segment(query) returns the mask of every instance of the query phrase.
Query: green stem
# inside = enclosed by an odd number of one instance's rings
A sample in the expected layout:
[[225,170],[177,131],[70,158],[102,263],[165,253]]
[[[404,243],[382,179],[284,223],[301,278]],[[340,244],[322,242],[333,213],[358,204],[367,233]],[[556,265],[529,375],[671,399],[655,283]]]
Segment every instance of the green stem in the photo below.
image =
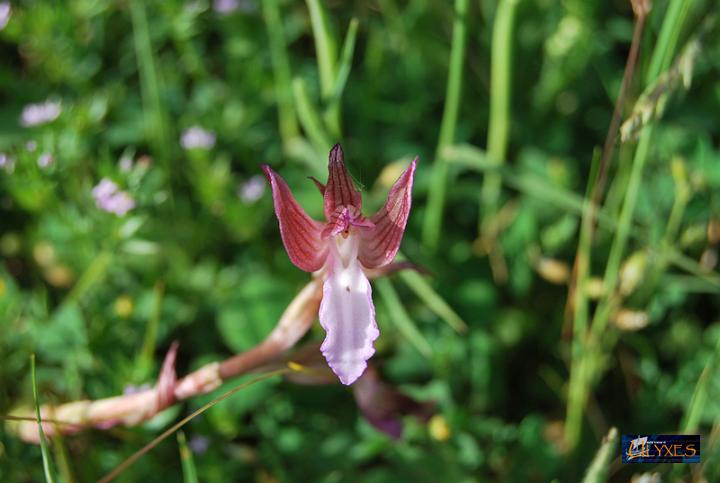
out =
[[571,369],[568,393],[568,411],[566,416],[565,437],[573,445],[579,440],[582,424],[582,409],[584,405],[586,385],[581,382],[585,380],[587,367],[583,358],[583,353],[586,346],[586,339],[589,314],[586,288],[590,276],[591,248],[592,233],[598,207],[594,205],[591,194],[596,181],[601,162],[601,155],[597,150],[593,158],[590,178],[588,184],[581,220],[580,236],[575,265],[574,285],[570,289],[572,311],[573,337],[571,349]]
[[611,461],[617,455],[618,431],[615,427],[611,428],[597,452],[582,481],[584,483],[602,483],[607,481]]
[[166,114],[163,108],[160,92],[163,90],[156,66],[145,7],[145,3],[139,0],[131,0],[130,5],[135,51],[137,57],[141,91],[145,113],[147,134],[156,155],[165,166],[167,173],[178,171],[170,169],[169,162],[169,127]]
[[43,427],[40,408],[36,372],[36,362],[35,354],[31,354],[31,372],[33,399],[34,403],[40,443],[45,479],[47,483],[54,483],[54,471],[52,467],[47,441]]
[[331,96],[336,74],[336,43],[334,38],[330,32],[326,13],[323,6],[319,0],[307,0],[307,5],[309,10],[318,64],[321,92],[323,100],[328,100]]
[[[293,80],[293,92],[299,118],[302,126],[305,132],[309,137],[313,144],[317,153],[323,153],[328,152],[332,144],[330,138],[325,130],[324,125],[317,110],[311,101],[304,82],[300,77]],[[321,174],[324,169],[324,161],[318,165],[317,171]]]
[[344,42],[340,61],[335,78],[330,99],[328,101],[323,117],[326,124],[333,137],[337,140],[342,139],[341,112],[341,103],[342,97],[352,66],[359,21],[354,17],[349,25]]
[[154,288],[154,296],[153,309],[147,324],[145,334],[141,351],[139,355],[138,367],[140,373],[140,377],[145,378],[152,364],[157,343],[157,337],[158,329],[162,313],[162,309],[165,290],[165,284],[161,281],[157,281]]
[[112,260],[112,254],[109,250],[105,249],[96,256],[84,272],[67,297],[65,303],[78,302],[82,299],[86,292],[93,286],[99,283],[105,276]]
[[[578,367],[578,377],[572,378],[568,401],[566,433],[570,447],[575,447],[579,439],[582,412],[589,393],[598,378],[603,354],[613,344],[604,344],[603,341],[610,318],[621,302],[615,291],[618,283],[620,267],[633,224],[634,214],[645,164],[648,156],[654,125],[649,125],[642,131],[630,169],[630,174],[624,193],[622,206],[610,250],[603,280],[604,294],[594,315],[582,358],[574,362]],[[683,0],[671,0],[661,30],[658,42],[653,52],[650,69],[647,74],[645,84],[650,86],[670,64],[678,39],[681,26],[687,14],[690,2]]]
[[462,81],[462,76],[466,44],[468,0],[455,0],[455,15],[446,97],[437,150],[433,167],[433,175],[430,187],[427,210],[424,221],[423,230],[423,243],[429,251],[434,252],[437,248],[441,228],[448,173],[448,167],[447,163],[440,154],[443,148],[450,145],[454,142],[456,126],[458,118]]
[[278,2],[278,0],[267,0],[262,2],[263,15],[268,33],[271,59],[273,69],[275,88],[278,106],[279,127],[284,149],[287,151],[289,144],[299,133],[293,101],[291,78],[291,70]]
[[426,358],[432,357],[432,348],[427,340],[419,330],[407,313],[397,293],[389,280],[385,278],[381,278],[374,281],[375,286],[390,313],[391,318],[400,333]]
[[[510,101],[511,85],[512,45],[515,13],[518,0],[501,0],[498,6],[493,29],[491,60],[490,107],[487,146],[487,154],[494,163],[502,164],[506,161],[510,123]],[[498,209],[501,181],[499,174],[489,172],[485,179],[481,192],[481,215],[488,222],[493,218]]]

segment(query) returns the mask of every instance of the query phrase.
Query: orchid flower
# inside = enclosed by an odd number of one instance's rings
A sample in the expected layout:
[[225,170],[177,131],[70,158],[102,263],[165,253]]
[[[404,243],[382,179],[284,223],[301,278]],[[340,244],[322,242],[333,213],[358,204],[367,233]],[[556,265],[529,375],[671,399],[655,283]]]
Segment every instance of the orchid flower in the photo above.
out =
[[266,164],[262,168],[271,185],[275,212],[278,219],[282,240],[291,261],[299,268],[307,272],[317,272],[323,279],[323,295],[319,310],[319,321],[327,335],[320,349],[328,364],[343,384],[350,385],[362,375],[367,366],[367,361],[375,352],[373,343],[379,335],[369,281],[365,271],[382,267],[392,262],[400,246],[411,207],[411,193],[417,159],[402,173],[389,192],[385,205],[374,215],[368,218],[361,213],[361,194],[355,187],[345,167],[342,148],[337,144],[330,150],[327,185],[311,178],[323,195],[325,222],[321,223],[310,218],[294,198],[286,182]]

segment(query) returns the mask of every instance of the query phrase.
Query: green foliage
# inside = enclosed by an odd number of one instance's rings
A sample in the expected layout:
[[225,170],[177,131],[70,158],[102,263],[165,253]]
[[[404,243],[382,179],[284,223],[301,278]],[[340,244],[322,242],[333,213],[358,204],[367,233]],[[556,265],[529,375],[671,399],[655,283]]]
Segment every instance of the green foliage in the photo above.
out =
[[[429,270],[373,282],[380,334],[374,359],[384,380],[421,401],[435,401],[437,416],[428,423],[406,416],[403,438],[395,442],[365,421],[349,389],[338,385],[304,386],[275,377],[247,386],[188,422],[176,440],[160,444],[125,471],[125,481],[469,481],[628,481],[636,471],[618,464],[617,444],[602,441],[612,426],[620,433],[689,431],[703,434],[703,459],[694,478],[720,480],[720,340],[718,252],[720,245],[720,152],[718,145],[720,39],[713,0],[654,1],[622,117],[637,116],[630,138],[617,141],[592,243],[587,238],[587,199],[620,85],[634,22],[629,2],[518,0],[495,2],[237,0],[234,11],[214,9],[222,1],[14,2],[0,39],[0,415],[42,404],[109,397],[154,380],[171,341],[179,339],[178,374],[249,349],[263,339],[309,276],[293,267],[284,250],[259,164],[270,163],[287,179],[300,203],[317,219],[322,214],[322,200],[307,175],[323,180],[330,144],[342,141],[352,175],[362,187],[366,212],[381,205],[392,182],[410,158],[420,156],[403,256]],[[88,431],[37,447],[21,442],[7,424],[0,427],[0,481],[43,481],[51,458],[61,480],[92,481],[106,474],[174,423],[240,384],[233,380],[209,394],[183,403],[140,426],[110,431]],[[91,190],[106,177],[136,202],[124,217],[100,209]],[[580,276],[585,305],[567,309],[568,285],[578,247],[589,256]],[[30,127],[20,121],[27,104],[60,103],[57,117]],[[189,148],[180,140],[195,125],[216,136],[211,146]],[[690,478],[690,468],[657,467],[668,481]],[[623,311],[646,325],[629,331]],[[324,334],[316,324],[304,341],[320,341]],[[635,283],[627,281],[632,264],[642,265]]]

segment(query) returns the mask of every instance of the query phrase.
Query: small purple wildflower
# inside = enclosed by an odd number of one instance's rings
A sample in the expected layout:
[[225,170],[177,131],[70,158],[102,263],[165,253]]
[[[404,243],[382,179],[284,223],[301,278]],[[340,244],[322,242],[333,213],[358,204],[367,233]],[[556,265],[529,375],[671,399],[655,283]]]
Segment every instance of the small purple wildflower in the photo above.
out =
[[96,205],[101,209],[107,212],[116,214],[118,216],[123,216],[129,211],[135,207],[135,201],[126,191],[119,191],[118,186],[112,181],[104,177],[97,186],[93,187],[92,194],[95,199]]
[[93,196],[97,199],[105,198],[110,196],[118,190],[118,186],[113,182],[107,178],[103,178],[98,185],[95,186],[92,191]]
[[43,169],[48,167],[49,166],[54,162],[54,158],[51,154],[47,153],[43,153],[38,159],[37,162],[38,166]]
[[238,187],[237,194],[242,201],[248,203],[253,203],[259,200],[264,193],[266,185],[264,178],[260,175],[254,175]]
[[25,147],[28,152],[35,152],[35,151],[37,148],[37,142],[34,140],[30,140],[26,142]]
[[192,436],[192,437],[188,443],[188,445],[192,452],[196,454],[204,454],[208,449],[210,445],[210,438],[197,434]]
[[257,7],[257,3],[252,0],[214,0],[213,4],[213,8],[215,12],[221,15],[227,15],[237,10],[248,13],[254,12]]
[[11,15],[11,6],[9,2],[5,1],[0,2],[0,31],[4,29],[8,23]]
[[231,13],[239,8],[239,0],[214,0],[213,4],[213,8],[217,14],[225,15]]
[[24,107],[20,120],[21,125],[25,127],[30,127],[44,124],[52,121],[58,118],[61,112],[61,106],[59,102],[53,101],[46,101],[43,103],[29,104]]
[[214,147],[216,140],[215,134],[206,130],[199,126],[193,126],[183,132],[180,142],[184,150],[197,149],[210,149]]

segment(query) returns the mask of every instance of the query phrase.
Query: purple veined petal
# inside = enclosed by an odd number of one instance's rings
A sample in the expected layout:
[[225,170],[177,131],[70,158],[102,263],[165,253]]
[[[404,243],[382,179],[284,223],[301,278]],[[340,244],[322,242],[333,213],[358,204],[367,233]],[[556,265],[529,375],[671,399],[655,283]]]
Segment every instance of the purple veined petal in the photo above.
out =
[[[359,212],[362,205],[361,194],[355,187],[351,178],[348,173],[344,163],[344,154],[340,145],[336,144],[329,153],[328,176],[328,180],[327,185],[323,188],[324,202],[324,213],[327,220],[335,213],[338,207],[347,206],[354,206]],[[321,186],[316,180],[316,185]]]
[[[371,295],[371,286],[355,256],[351,255],[347,264],[343,264],[338,253],[333,253],[334,260],[328,276],[323,285],[323,296],[319,311],[319,320],[327,335],[320,348],[330,367],[344,385],[350,385],[360,377],[367,367],[367,361],[375,352],[373,344],[380,334],[375,319],[375,311]],[[355,240],[347,239],[342,243],[356,243]]]
[[346,231],[345,237],[348,233],[347,231],[352,226],[362,230],[372,229],[375,225],[371,221],[367,219],[353,206],[345,206],[337,208],[336,212],[329,217],[325,226],[322,232],[322,237],[325,238],[337,235]]
[[412,189],[415,171],[418,158],[416,157],[409,166],[401,175],[390,190],[385,205],[369,220],[376,225],[374,229],[365,231],[360,233],[361,239],[359,258],[362,264],[368,268],[375,268],[383,266],[391,262],[394,258],[399,248],[404,233],[412,202]]
[[262,168],[271,185],[275,212],[278,219],[282,240],[291,261],[300,269],[308,272],[312,272],[321,269],[326,259],[327,251],[326,243],[321,239],[322,224],[310,218],[294,198],[286,182],[266,164]]

